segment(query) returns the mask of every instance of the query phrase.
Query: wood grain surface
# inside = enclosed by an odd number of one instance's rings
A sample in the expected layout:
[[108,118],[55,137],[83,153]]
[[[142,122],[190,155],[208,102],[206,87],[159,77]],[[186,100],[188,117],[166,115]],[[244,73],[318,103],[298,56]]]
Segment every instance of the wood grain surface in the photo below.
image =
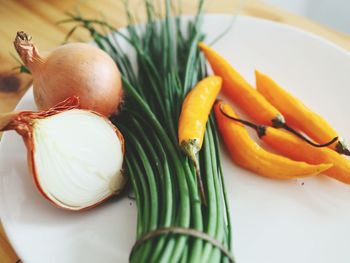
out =
[[[102,0],[98,1],[42,0],[33,1],[25,0],[0,0],[0,41],[1,45],[0,54],[0,112],[11,111],[16,105],[27,89],[31,81],[30,75],[17,73],[14,69],[19,63],[10,55],[15,53],[13,46],[13,41],[17,31],[23,30],[31,35],[41,50],[50,50],[63,42],[64,38],[73,25],[56,23],[61,20],[66,18],[65,12],[79,12],[87,17],[98,18],[102,17],[117,27],[123,27],[127,23],[121,0]],[[207,0],[205,10],[209,13],[241,14],[258,17],[292,25],[323,37],[350,51],[350,37],[346,35],[325,27],[309,20],[268,5],[258,0]],[[10,263],[19,262],[19,258],[13,250],[6,237],[4,230],[0,224],[0,263]],[[138,19],[141,23],[143,19],[142,10],[142,0],[130,0],[129,3],[137,14]],[[196,8],[196,0],[183,0],[183,12],[192,14]],[[72,36],[72,41],[89,41],[87,31],[79,30]]]

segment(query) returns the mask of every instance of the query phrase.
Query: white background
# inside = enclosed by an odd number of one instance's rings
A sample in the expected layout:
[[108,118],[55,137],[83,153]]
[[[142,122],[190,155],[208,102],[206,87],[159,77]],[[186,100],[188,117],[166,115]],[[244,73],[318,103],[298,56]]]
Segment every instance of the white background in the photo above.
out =
[[350,34],[350,0],[264,0],[265,2],[287,10],[292,12],[309,18],[327,26],[332,27],[337,30],[345,33]]

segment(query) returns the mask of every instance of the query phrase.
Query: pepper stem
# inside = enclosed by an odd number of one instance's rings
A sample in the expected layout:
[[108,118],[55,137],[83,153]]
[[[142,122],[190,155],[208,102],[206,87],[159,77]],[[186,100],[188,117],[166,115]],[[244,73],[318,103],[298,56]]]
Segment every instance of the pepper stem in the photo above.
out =
[[[313,142],[304,136],[303,135],[286,124],[282,115],[279,115],[278,117],[272,120],[273,126],[275,128],[282,128],[292,133],[307,143],[315,147],[321,148],[322,147],[326,147],[334,143],[338,140],[338,137],[333,138],[333,139],[326,143],[322,144],[317,144]],[[262,125],[258,125],[248,121],[233,117],[224,112],[223,108],[220,105],[220,110],[223,115],[230,119],[241,123],[254,129],[257,133],[259,137],[260,138],[266,134],[266,126]],[[350,152],[343,143],[339,146],[340,141],[339,143],[338,141],[337,148],[337,152],[340,153],[350,156]]]
[[278,128],[282,128],[292,133],[307,143],[315,147],[320,148],[329,146],[337,141],[338,141],[338,137],[334,137],[333,139],[328,142],[323,144],[319,144],[315,143],[291,127],[285,122],[283,118],[282,119],[278,117],[272,120],[273,126],[273,127]]
[[204,187],[202,179],[200,173],[200,169],[197,157],[196,156],[199,150],[198,143],[196,139],[191,140],[183,141],[181,143],[181,148],[194,164],[196,176],[198,181],[198,187],[201,197],[202,201],[205,206],[207,206],[207,204]]
[[266,135],[266,126],[262,125],[258,125],[248,121],[234,117],[228,114],[223,110],[222,105],[220,105],[220,110],[223,115],[228,118],[235,121],[243,124],[249,127],[254,129],[259,137],[260,138]]
[[343,154],[347,156],[350,156],[350,151],[346,145],[345,145],[344,141],[340,140],[339,140],[336,145],[336,147],[335,147],[337,152],[341,154]]

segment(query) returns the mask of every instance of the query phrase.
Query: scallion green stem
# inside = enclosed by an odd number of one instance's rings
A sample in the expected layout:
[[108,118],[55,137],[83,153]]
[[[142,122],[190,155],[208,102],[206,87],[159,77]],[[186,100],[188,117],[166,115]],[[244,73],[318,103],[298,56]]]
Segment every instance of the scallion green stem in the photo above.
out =
[[[204,60],[197,47],[198,41],[202,41],[205,37],[201,30],[204,0],[199,0],[198,12],[193,20],[185,23],[180,17],[172,18],[172,0],[163,0],[165,8],[165,19],[158,20],[160,7],[156,7],[151,0],[145,0],[147,21],[144,27],[135,26],[133,16],[124,0],[127,16],[130,23],[125,32],[120,32],[104,21],[86,19],[80,16],[71,15],[67,22],[75,21],[77,24],[72,33],[79,27],[86,28],[100,48],[109,53],[116,62],[122,74],[123,87],[126,95],[123,109],[120,114],[111,119],[121,130],[125,138],[126,146],[125,169],[129,177],[136,199],[138,216],[136,233],[138,239],[149,232],[164,227],[173,227],[192,228],[206,233],[231,249],[231,228],[228,202],[224,186],[221,164],[218,138],[213,117],[208,121],[203,147],[199,154],[200,171],[205,187],[208,205],[204,206],[201,201],[198,189],[198,183],[193,163],[181,151],[177,141],[177,130],[178,120],[184,98],[194,85],[207,74]],[[211,262],[216,263],[228,261],[218,249],[199,238],[169,234],[149,240],[137,247],[131,258],[131,262],[139,263],[146,262]],[[120,40],[126,41],[136,57],[129,56],[129,52],[121,48]],[[111,31],[115,35],[107,36],[95,29],[95,25],[105,27],[104,33]],[[182,30],[186,25],[188,30]],[[138,67],[132,67],[135,62]]]

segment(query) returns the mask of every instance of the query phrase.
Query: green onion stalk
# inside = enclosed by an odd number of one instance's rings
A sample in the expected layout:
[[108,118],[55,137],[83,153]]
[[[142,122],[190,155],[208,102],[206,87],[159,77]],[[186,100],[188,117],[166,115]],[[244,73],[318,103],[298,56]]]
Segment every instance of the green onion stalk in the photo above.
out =
[[[198,155],[201,176],[204,186],[207,204],[203,204],[199,193],[195,167],[179,148],[177,137],[177,126],[183,99],[196,83],[207,75],[205,61],[197,47],[197,43],[204,40],[205,36],[201,30],[203,18],[203,0],[199,1],[197,14],[191,19],[184,19],[169,0],[165,0],[165,17],[161,18],[159,14],[160,7],[154,5],[152,1],[144,0],[147,20],[143,26],[135,26],[134,18],[125,3],[129,24],[125,30],[120,31],[104,21],[86,19],[80,15],[70,14],[66,22],[76,22],[69,36],[78,28],[83,27],[89,31],[96,44],[102,49],[110,54],[117,64],[122,74],[123,86],[126,93],[125,101],[120,113],[110,119],[122,130],[126,142],[125,167],[137,203],[137,222],[136,235],[137,241],[130,254],[130,262],[234,262],[231,252],[231,225],[222,172],[218,137],[214,117],[211,113],[206,129],[203,146]],[[122,48],[122,42],[127,43],[127,49]]]

